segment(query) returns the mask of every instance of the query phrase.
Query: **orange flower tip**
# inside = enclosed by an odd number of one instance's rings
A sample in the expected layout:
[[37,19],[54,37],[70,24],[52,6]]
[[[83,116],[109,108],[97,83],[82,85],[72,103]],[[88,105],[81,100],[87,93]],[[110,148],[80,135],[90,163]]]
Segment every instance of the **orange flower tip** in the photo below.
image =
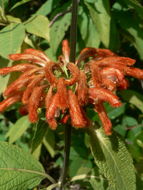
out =
[[53,119],[48,119],[47,121],[49,125],[49,126],[52,130],[56,130],[57,128],[57,124],[56,120],[52,118]]
[[9,59],[14,60],[19,56],[16,54],[10,54],[8,55]]
[[116,102],[118,103],[114,103],[113,106],[115,107],[119,107],[123,104],[120,102]]
[[108,131],[110,130],[106,131],[105,130],[105,134],[108,136],[111,136],[112,135],[112,131]]
[[38,121],[38,117],[33,115],[31,115],[30,114],[29,119],[31,123],[36,123]]

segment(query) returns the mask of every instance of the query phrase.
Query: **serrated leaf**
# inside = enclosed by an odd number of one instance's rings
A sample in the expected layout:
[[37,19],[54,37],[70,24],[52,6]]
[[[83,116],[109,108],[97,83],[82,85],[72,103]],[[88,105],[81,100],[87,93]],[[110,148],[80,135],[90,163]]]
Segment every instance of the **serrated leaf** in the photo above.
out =
[[46,174],[45,174],[44,170],[41,164],[35,159],[27,152],[25,152],[16,146],[12,145],[7,144],[9,143],[4,142],[0,142],[0,189],[3,190],[24,190],[31,189],[38,185],[41,181],[43,179],[48,175]]
[[65,35],[65,33],[68,29],[70,25],[71,21],[71,13],[68,13],[66,14],[57,20],[52,26],[50,32],[50,45],[54,53],[55,54],[59,46],[59,45],[64,37]]
[[23,135],[24,132],[26,131],[30,124],[29,120],[27,116],[24,116],[22,117],[18,120],[17,121],[10,129],[6,135],[6,137],[9,137],[9,143],[13,143],[14,142]]
[[107,0],[97,0],[99,1],[95,1],[94,5],[95,5],[95,7],[92,5],[88,3],[85,2],[86,5],[89,10],[90,15],[93,21],[93,22],[97,28],[97,31],[98,29],[100,35],[100,39],[106,48],[107,46],[108,48],[110,41],[110,25],[111,19],[109,9],[109,1]]
[[109,187],[110,190],[121,190],[119,189],[126,190],[134,190],[136,189],[135,182],[135,172],[132,159],[126,148],[126,147],[121,139],[114,134],[114,136],[109,137],[105,136],[105,135],[102,129],[96,129],[90,128],[89,127],[88,132],[90,136],[90,144],[93,156],[94,156],[95,162],[99,168],[99,173],[100,171],[102,175],[107,178]]
[[38,15],[34,16],[27,21],[26,20],[25,27],[25,28],[27,31],[28,32],[35,35],[39,37],[41,37],[47,40],[48,42],[49,40],[49,29],[48,24],[49,26],[49,22],[48,18],[42,15]]
[[45,135],[46,135],[48,129],[48,125],[45,121],[41,120],[40,119],[36,125],[36,130],[34,136],[32,140],[32,152],[41,144],[43,140]]
[[25,37],[25,30],[23,24],[21,23],[19,24],[13,23],[4,28],[0,31],[0,55],[6,58],[7,58],[9,54],[16,53],[20,48]]
[[[36,13],[36,15],[44,15],[45,16],[51,12],[54,0],[47,0],[44,4],[43,3],[41,7],[40,7]],[[55,3],[56,3],[56,2],[55,1]]]

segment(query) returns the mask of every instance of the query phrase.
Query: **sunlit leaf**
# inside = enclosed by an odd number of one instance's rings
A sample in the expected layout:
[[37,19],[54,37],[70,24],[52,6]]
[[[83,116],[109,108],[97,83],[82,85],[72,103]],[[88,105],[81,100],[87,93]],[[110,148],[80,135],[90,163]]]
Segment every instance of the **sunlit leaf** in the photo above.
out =
[[50,13],[52,9],[53,3],[55,4],[56,2],[53,1],[55,0],[47,0],[46,2],[42,4],[42,5],[38,10],[36,13],[36,15],[44,15],[45,16]]
[[15,142],[18,138],[20,138],[29,126],[30,124],[29,120],[27,116],[24,116],[22,117],[18,120],[17,121],[10,129],[6,135],[6,137],[9,137],[9,142],[11,143]]
[[52,26],[50,32],[50,44],[52,49],[55,54],[57,50],[59,45],[64,37],[65,35],[65,33],[68,29],[70,25],[71,19],[71,13],[67,13],[69,14],[66,14],[57,20]]
[[88,8],[92,19],[94,24],[96,25],[97,29],[98,30],[100,35],[100,39],[106,48],[107,46],[108,48],[110,41],[110,23],[111,21],[109,9],[109,1],[107,0],[103,1],[105,0],[101,0],[99,1],[95,1],[94,6],[95,4],[95,7],[92,5],[88,3],[86,3],[86,4]]
[[19,6],[20,6],[26,3],[32,1],[30,0],[22,0],[20,1],[15,4],[14,5],[10,10],[11,10],[11,11]]
[[91,148],[93,156],[94,156],[95,162],[99,168],[99,172],[104,175],[107,179],[108,181],[109,189],[118,190],[118,189],[127,190],[135,190],[135,173],[132,159],[126,148],[126,147],[120,138],[114,135],[110,137],[105,136],[105,135],[103,131],[104,130],[98,129],[89,128],[88,131],[89,134],[91,139],[90,144],[91,142]]
[[41,164],[35,159],[27,152],[25,152],[17,147],[13,145],[9,145],[8,143],[4,142],[0,142],[0,168],[0,189],[3,190],[9,189],[16,190],[20,189],[23,190],[31,189],[38,185],[41,181],[43,179],[47,177],[47,174],[45,174],[44,170]]
[[39,37],[41,37],[47,40],[48,42],[49,40],[49,29],[48,24],[49,26],[49,22],[48,18],[42,15],[36,15],[38,16],[34,16],[28,20],[25,24],[25,27],[27,31],[28,32],[35,35]]
[[23,24],[18,24],[14,23],[16,24],[11,24],[1,30],[0,31],[0,55],[6,58],[7,58],[9,54],[15,53],[19,50],[20,50],[21,45],[25,37],[25,30]]

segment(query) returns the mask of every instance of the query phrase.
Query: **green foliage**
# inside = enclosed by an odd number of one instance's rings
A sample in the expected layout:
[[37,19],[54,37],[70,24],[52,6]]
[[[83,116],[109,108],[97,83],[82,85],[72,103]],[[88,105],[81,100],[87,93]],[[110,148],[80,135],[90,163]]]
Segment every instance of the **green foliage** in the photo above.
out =
[[10,190],[11,189],[15,190],[19,189],[26,190],[29,188],[30,189],[38,185],[42,179],[44,179],[46,175],[43,168],[41,164],[36,160],[28,153],[23,151],[17,147],[9,144],[5,142],[0,142],[0,153],[1,157],[0,162],[0,172],[1,170],[0,186],[1,190],[6,190],[6,189]]
[[12,53],[16,53],[16,52],[20,51],[21,46],[25,36],[25,32],[24,27],[22,23],[18,24],[19,23],[12,23],[0,31],[0,55],[6,58],[8,58],[8,55]]
[[129,154],[123,142],[116,136],[110,138],[104,135],[103,131],[98,129],[94,131],[94,129],[90,127],[88,131],[91,139],[90,144],[91,144],[91,148],[95,161],[95,162],[99,168],[100,172],[105,176],[108,181],[109,187],[110,190],[116,190],[120,189],[127,190],[129,189],[134,190],[136,189],[135,180],[135,174],[131,156]]
[[14,125],[12,125],[10,129],[6,135],[6,137],[10,138],[9,139],[9,143],[13,143],[14,142],[23,135],[23,134],[27,129],[29,127],[30,123],[27,116],[24,116],[22,117],[18,120],[17,121]]
[[[26,31],[30,33],[43,38],[47,40],[48,42],[49,40],[49,29],[48,24],[49,26],[49,19],[48,21],[47,17],[40,15],[36,16],[34,16],[27,21],[25,25],[25,27]],[[39,25],[40,22],[40,27]]]

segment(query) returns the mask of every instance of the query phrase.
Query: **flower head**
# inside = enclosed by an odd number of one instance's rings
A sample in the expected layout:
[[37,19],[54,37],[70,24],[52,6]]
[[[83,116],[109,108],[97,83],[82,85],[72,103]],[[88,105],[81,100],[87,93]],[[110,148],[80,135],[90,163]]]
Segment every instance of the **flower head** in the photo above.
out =
[[66,40],[64,39],[62,49],[63,55],[59,56],[58,61],[54,62],[47,57],[42,51],[33,49],[27,49],[22,53],[9,55],[9,58],[14,61],[25,61],[25,63],[21,63],[13,66],[0,69],[0,74],[5,75],[14,72],[21,72],[20,77],[10,84],[6,89],[3,94],[5,98],[0,104],[0,112],[4,111],[8,107],[16,102],[22,102],[23,106],[20,108],[20,112],[29,115],[29,120],[33,123],[37,122],[38,118],[38,109],[43,107],[46,111],[45,116],[49,126],[53,129],[57,129],[57,118],[60,118],[61,123],[65,123],[70,119],[72,126],[79,128],[84,128],[90,125],[90,121],[87,117],[84,108],[90,104],[94,106],[94,109],[98,114],[104,128],[106,134],[109,135],[112,133],[112,124],[108,117],[105,109],[103,103],[108,102],[111,106],[116,107],[120,106],[121,102],[115,92],[119,89],[126,89],[128,86],[128,82],[125,76],[128,75],[139,79],[143,79],[143,70],[131,66],[135,63],[134,59],[119,56],[107,49],[87,48],[83,49],[79,55],[75,63],[69,62],[70,49]]

